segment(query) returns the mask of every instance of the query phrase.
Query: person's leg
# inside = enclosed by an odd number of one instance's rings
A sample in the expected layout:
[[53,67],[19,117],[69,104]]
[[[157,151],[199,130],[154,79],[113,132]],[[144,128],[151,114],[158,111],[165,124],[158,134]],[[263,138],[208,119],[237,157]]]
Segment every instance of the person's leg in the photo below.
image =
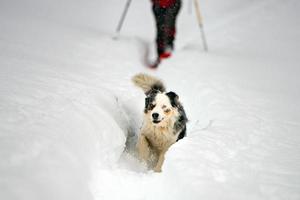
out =
[[174,42],[176,31],[176,18],[179,12],[181,5],[181,0],[177,0],[175,4],[169,8],[167,9],[165,17],[165,26],[164,30],[166,37],[165,36],[166,40],[165,42],[167,44],[165,45],[172,49],[174,48]]
[[166,35],[164,30],[165,22],[165,17],[166,9],[162,8],[159,7],[154,5],[152,9],[155,17],[156,27],[156,33],[157,31],[156,38],[156,42],[157,52],[158,56],[163,53],[165,48],[166,42]]

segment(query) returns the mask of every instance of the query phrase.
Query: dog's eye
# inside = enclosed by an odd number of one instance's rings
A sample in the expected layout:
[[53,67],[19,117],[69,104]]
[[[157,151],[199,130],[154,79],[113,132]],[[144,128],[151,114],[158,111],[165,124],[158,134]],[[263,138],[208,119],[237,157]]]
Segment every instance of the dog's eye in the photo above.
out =
[[168,113],[172,110],[168,109],[167,109],[163,112]]
[[149,107],[150,111],[151,110],[156,106],[154,104],[150,104]]

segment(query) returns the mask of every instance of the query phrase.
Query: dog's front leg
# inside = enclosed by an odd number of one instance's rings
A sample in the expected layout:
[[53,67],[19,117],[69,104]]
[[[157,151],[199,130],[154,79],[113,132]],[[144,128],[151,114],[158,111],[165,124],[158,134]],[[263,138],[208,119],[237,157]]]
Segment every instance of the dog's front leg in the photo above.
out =
[[162,170],[161,169],[163,164],[166,151],[162,151],[159,153],[158,160],[158,161],[156,165],[153,170],[156,172],[161,172]]
[[138,139],[137,146],[137,150],[139,159],[145,161],[147,163],[148,163],[150,156],[150,148],[149,143],[147,139],[144,135],[141,134]]

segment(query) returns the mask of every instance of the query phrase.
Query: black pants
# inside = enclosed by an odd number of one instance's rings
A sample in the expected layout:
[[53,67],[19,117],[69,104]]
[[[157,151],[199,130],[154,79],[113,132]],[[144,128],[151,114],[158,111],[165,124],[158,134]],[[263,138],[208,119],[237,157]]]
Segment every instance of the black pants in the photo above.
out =
[[162,8],[156,5],[153,5],[153,12],[155,17],[157,33],[156,38],[157,51],[158,55],[162,54],[167,47],[174,48],[174,46],[173,42],[175,38],[176,29],[175,24],[176,26],[176,18],[181,6],[181,0],[176,0],[176,3],[168,8]]

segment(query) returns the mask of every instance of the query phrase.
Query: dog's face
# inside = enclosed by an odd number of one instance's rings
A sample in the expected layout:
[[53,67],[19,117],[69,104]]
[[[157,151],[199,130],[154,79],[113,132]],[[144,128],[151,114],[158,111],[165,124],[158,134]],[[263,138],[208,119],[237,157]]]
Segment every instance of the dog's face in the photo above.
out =
[[174,92],[162,93],[158,91],[151,91],[147,96],[145,100],[145,109],[144,111],[149,121],[150,121],[156,126],[162,126],[172,118],[176,117],[178,114],[176,104],[177,106],[178,97]]

